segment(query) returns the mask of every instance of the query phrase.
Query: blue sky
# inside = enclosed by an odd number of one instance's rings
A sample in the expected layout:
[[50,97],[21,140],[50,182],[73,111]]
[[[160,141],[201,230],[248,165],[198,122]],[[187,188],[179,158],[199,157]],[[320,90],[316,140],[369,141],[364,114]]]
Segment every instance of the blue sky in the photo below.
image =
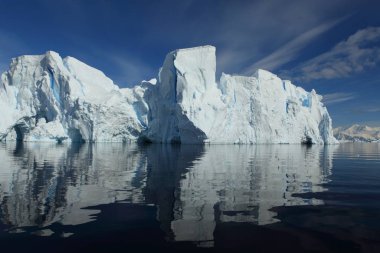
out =
[[73,56],[103,71],[120,86],[125,87],[132,86],[141,80],[155,78],[167,52],[175,49],[210,44],[217,47],[217,80],[222,72],[249,75],[258,67],[269,70],[308,90],[314,89],[325,97],[325,102],[332,117],[334,126],[347,125],[355,123],[374,125],[380,125],[380,30],[380,1],[350,1],[346,0],[312,1],[305,0],[285,1],[244,1],[180,0],[174,1],[140,0],[136,1],[118,0],[0,0],[0,71],[6,70],[11,58],[25,54],[41,54],[48,50],[58,51],[62,56]]

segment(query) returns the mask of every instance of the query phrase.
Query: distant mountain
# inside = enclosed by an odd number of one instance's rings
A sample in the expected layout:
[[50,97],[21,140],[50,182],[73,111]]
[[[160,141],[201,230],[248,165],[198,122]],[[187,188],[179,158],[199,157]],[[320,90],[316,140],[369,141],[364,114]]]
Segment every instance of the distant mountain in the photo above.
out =
[[355,124],[355,125],[348,127],[341,127],[335,128],[333,129],[334,137],[339,140],[342,141],[364,142],[380,142],[380,127],[370,127],[368,126]]

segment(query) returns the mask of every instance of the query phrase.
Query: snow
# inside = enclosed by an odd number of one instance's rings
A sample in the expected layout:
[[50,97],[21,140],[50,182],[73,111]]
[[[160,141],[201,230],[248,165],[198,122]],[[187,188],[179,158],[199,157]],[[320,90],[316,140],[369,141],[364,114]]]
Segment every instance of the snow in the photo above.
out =
[[275,75],[267,71],[259,69],[252,77],[227,75],[223,73],[217,85],[215,78],[215,69],[216,63],[215,48],[211,46],[194,48],[174,51],[168,54],[159,75],[159,80],[155,92],[156,96],[150,101],[152,119],[149,123],[147,138],[155,142],[208,143],[296,143],[309,142],[322,144],[336,142],[332,134],[331,120],[326,109],[321,102],[321,97],[314,92],[307,92],[303,89],[295,86],[289,81],[283,81]]
[[67,134],[66,134],[64,129],[62,125],[57,121],[53,121],[46,123],[46,121],[42,118],[38,124],[30,132],[24,140],[27,141],[43,141],[47,142],[52,141],[62,142],[69,138]]
[[346,142],[380,142],[380,127],[370,127],[368,126],[356,124],[349,127],[338,127],[333,129],[334,133],[334,135],[339,141]]
[[332,134],[331,120],[326,109],[321,102],[321,97],[314,91],[309,92],[267,71],[260,69],[251,77],[222,74],[218,83],[215,78],[216,66],[215,46],[203,46],[172,51],[166,57],[157,79],[145,80],[135,87],[121,89],[102,72],[72,57],[61,58],[59,54],[50,51],[38,56],[23,56],[12,59],[10,69],[1,75],[0,98],[1,117],[0,126],[0,140],[48,141],[123,142],[146,140],[162,143],[297,143],[307,142],[323,144],[336,142]]
[[150,93],[152,95],[147,99],[151,109],[150,113],[152,119],[149,123],[149,128],[146,137],[154,142],[161,142],[168,143],[172,142],[191,143],[201,143],[206,139],[205,130],[209,131],[213,126],[213,118],[218,117],[218,108],[223,105],[220,100],[216,99],[213,95],[220,96],[221,92],[217,87],[215,81],[215,71],[216,67],[215,56],[215,48],[208,46],[174,51],[168,54],[160,71],[159,76],[158,83]]
[[[42,56],[23,56],[13,59],[9,71],[2,74],[1,80],[0,101],[2,119],[0,123],[0,139],[8,140],[21,139],[25,141],[60,141],[114,142],[136,141],[147,122],[140,122],[135,110],[139,105],[138,100],[142,99],[141,93],[137,96],[130,88],[122,92],[113,82],[101,72],[71,57],[61,58],[56,52],[49,51]],[[47,120],[45,125],[37,125],[41,118]]]

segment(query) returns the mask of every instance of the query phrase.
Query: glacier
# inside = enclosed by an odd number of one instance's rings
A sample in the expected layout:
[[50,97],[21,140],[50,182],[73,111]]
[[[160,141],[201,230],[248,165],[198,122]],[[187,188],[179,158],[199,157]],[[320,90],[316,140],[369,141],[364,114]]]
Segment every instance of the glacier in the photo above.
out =
[[332,121],[326,108],[321,101],[322,97],[313,90],[308,92],[286,80],[282,80],[274,74],[260,69],[252,76],[242,76],[223,74],[218,82],[216,78],[216,48],[212,46],[203,46],[193,48],[174,50],[167,55],[156,79],[142,82],[132,88],[120,88],[102,72],[72,57],[61,58],[59,54],[48,50],[44,55],[30,56],[23,56],[12,59],[9,70],[1,75],[0,98],[0,141],[11,141],[102,142],[130,142],[143,141],[159,143],[227,143],[242,144],[281,143],[332,144],[337,142],[333,136]]

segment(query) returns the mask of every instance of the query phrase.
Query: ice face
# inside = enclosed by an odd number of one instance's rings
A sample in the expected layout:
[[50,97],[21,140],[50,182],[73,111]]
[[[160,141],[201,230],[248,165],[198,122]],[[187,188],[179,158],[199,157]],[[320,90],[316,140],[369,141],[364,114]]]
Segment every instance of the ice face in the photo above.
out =
[[220,100],[221,92],[217,87],[215,80],[215,48],[210,46],[201,47],[174,51],[169,54],[166,58],[163,66],[160,71],[158,83],[155,88],[151,93],[148,100],[151,110],[151,119],[146,137],[155,142],[159,142],[203,143],[207,138],[207,132],[211,130],[213,126],[213,118],[218,117],[218,108],[223,105]]
[[159,75],[159,79],[153,99],[149,100],[151,111],[151,119],[146,136],[154,142],[211,143],[335,143],[336,141],[332,135],[331,126],[331,120],[326,109],[321,102],[321,98],[314,91],[308,92],[301,88],[295,86],[289,81],[284,81],[268,71],[258,69],[254,76],[248,77],[223,74],[218,85],[215,81],[215,48],[211,46],[201,47],[174,51],[167,56]]
[[[2,87],[0,91],[0,102],[2,118],[0,125],[0,139],[7,140],[41,141],[106,142],[135,141],[147,124],[143,121],[145,109],[140,110],[142,95],[136,93],[134,89],[120,89],[107,77],[101,72],[73,58],[69,57],[62,59],[57,53],[49,51],[45,55],[37,56],[24,56],[13,59],[9,71],[2,75]],[[38,124],[42,119],[46,120],[46,124]]]
[[307,92],[302,88],[294,86],[290,81],[282,80],[272,73],[259,69],[252,77],[236,76],[223,74],[218,84],[215,79],[216,65],[215,46],[203,46],[194,48],[176,50],[168,54],[159,73],[158,80],[145,81],[132,88],[121,89],[102,72],[87,65],[72,57],[61,58],[57,53],[51,51],[39,56],[23,56],[13,59],[9,70],[1,75],[0,102],[2,118],[0,122],[0,140],[49,141],[123,142],[128,141],[136,141],[140,139],[163,143],[327,143],[336,143],[332,134],[331,119],[315,91]]

